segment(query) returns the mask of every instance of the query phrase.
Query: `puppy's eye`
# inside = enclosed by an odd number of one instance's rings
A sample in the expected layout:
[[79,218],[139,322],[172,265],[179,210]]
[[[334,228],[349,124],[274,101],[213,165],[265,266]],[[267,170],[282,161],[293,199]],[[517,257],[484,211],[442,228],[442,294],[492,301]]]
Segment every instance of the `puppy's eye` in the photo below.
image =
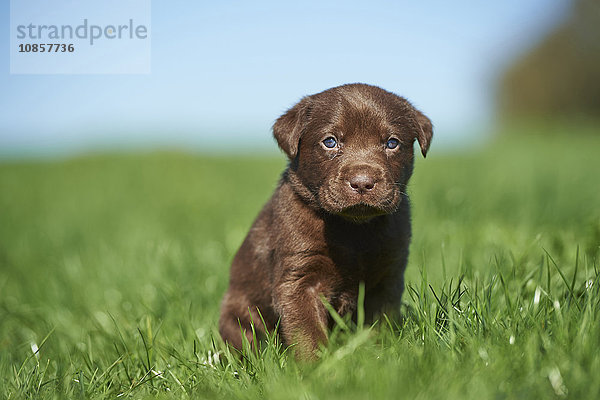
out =
[[323,145],[328,148],[332,148],[336,147],[337,143],[336,139],[333,137],[328,137],[322,141]]
[[386,147],[389,149],[394,149],[398,147],[399,145],[399,140],[394,138],[390,138],[386,143]]

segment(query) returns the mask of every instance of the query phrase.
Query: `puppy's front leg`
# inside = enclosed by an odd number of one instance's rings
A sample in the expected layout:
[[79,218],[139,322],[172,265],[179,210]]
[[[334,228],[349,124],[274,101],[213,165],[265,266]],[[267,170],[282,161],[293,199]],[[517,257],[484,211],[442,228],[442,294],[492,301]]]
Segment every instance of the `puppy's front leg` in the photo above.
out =
[[328,313],[322,302],[321,296],[326,294],[325,287],[315,274],[304,275],[288,274],[276,288],[275,297],[276,306],[281,317],[280,326],[282,336],[287,345],[296,344],[295,355],[298,360],[313,360],[317,358],[316,350],[323,344],[327,342]]

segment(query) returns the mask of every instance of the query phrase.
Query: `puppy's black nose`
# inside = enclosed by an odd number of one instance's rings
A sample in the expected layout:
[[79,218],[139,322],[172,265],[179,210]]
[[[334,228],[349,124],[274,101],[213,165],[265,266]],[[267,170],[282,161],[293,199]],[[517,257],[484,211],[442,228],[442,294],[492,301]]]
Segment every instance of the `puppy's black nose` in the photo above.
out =
[[362,194],[373,189],[376,183],[374,178],[369,174],[365,172],[359,172],[352,176],[348,181],[352,189]]

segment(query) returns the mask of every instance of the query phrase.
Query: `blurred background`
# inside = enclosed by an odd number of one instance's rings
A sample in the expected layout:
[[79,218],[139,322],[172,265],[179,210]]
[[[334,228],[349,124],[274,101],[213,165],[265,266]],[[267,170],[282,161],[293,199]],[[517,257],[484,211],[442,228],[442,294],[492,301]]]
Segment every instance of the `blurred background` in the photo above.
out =
[[[277,151],[269,133],[272,122],[301,97],[342,83],[359,82],[374,84],[408,98],[431,118],[436,126],[433,151],[484,142],[506,124],[547,121],[564,121],[590,124],[600,111],[600,4],[594,0],[512,0],[500,2],[416,2],[400,1],[355,2],[313,1],[299,3],[226,1],[222,2],[152,2],[152,73],[143,75],[9,75],[8,34],[1,43],[0,58],[5,70],[0,76],[0,156],[9,157],[60,155],[91,151],[169,147],[208,152],[257,150]],[[7,20],[9,14],[9,3],[4,1],[1,11]]]

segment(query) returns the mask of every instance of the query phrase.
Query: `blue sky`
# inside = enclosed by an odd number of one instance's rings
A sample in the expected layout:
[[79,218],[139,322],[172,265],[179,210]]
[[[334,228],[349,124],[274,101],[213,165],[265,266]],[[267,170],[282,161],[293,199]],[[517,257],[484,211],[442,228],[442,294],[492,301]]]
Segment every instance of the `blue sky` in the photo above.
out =
[[0,154],[37,154],[120,147],[175,146],[199,150],[231,148],[243,143],[260,148],[274,148],[269,129],[275,119],[302,96],[344,83],[361,82],[375,84],[408,98],[434,121],[437,145],[458,145],[466,137],[480,137],[490,130],[493,120],[495,78],[512,59],[535,43],[567,14],[570,2],[565,0],[509,0],[500,2],[392,1],[355,2],[351,1],[260,2],[226,1],[152,1],[151,45],[152,57],[151,74],[141,75],[10,75],[9,70],[9,2],[3,2],[0,12],[4,21],[0,53]]

